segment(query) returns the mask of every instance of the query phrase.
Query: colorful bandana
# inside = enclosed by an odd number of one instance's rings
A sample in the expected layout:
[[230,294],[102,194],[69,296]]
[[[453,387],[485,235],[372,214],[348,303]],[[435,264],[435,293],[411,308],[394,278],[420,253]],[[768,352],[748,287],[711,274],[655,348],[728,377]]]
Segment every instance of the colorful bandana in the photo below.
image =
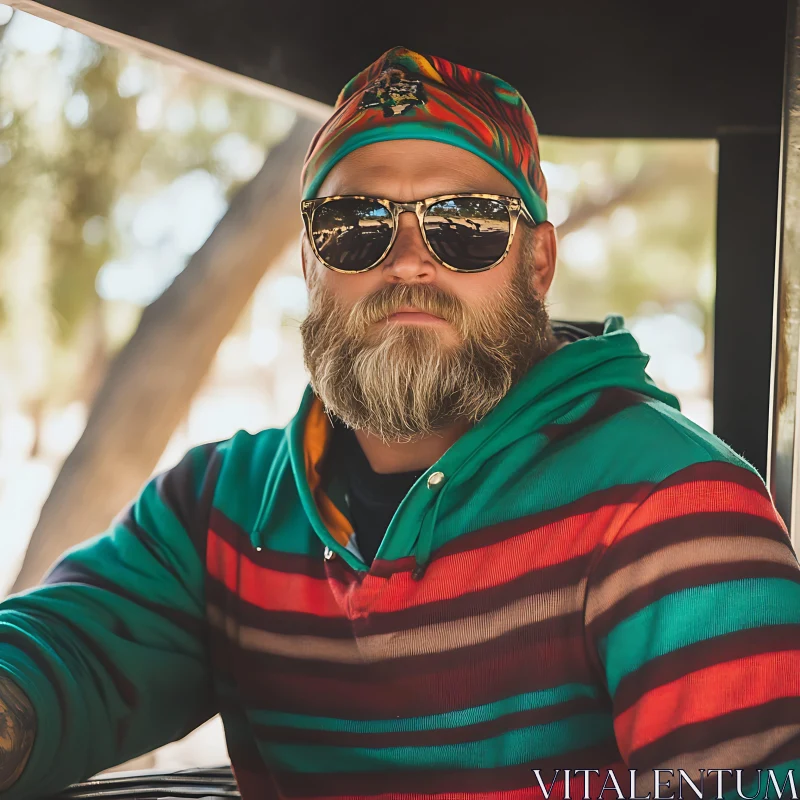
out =
[[366,144],[395,139],[425,139],[455,145],[481,157],[512,182],[535,221],[546,221],[547,190],[539,159],[537,126],[529,108],[519,93],[507,83],[491,74],[464,67],[434,56],[424,56],[402,47],[394,47],[348,82],[339,94],[333,115],[316,134],[307,154],[302,175],[302,199],[313,198],[332,167],[349,153]]

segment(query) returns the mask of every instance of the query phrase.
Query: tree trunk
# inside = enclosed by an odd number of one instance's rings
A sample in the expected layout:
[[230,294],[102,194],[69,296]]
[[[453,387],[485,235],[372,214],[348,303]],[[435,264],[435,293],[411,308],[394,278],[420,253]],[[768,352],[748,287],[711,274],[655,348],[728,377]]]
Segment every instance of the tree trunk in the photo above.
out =
[[170,287],[145,310],[134,335],[113,361],[91,410],[85,431],[66,460],[43,507],[21,569],[11,591],[19,592],[37,583],[56,559],[67,549],[106,529],[116,514],[131,501],[154,470],[176,426],[187,413],[190,401],[202,382],[223,339],[232,328],[270,264],[300,232],[299,175],[304,154],[319,124],[299,117],[285,141],[271,150],[262,171],[236,195],[225,217]]
[[77,334],[83,367],[77,384],[71,393],[72,397],[90,408],[108,373],[110,356],[102,300],[95,294],[85,317],[80,324],[80,328]]

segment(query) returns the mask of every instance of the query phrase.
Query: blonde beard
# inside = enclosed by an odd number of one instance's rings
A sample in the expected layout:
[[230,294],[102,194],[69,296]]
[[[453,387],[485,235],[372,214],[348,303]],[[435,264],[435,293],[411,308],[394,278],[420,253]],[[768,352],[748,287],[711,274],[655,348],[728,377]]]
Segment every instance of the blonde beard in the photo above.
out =
[[[470,308],[430,284],[388,284],[370,296],[362,299],[348,312],[316,277],[309,280],[310,312],[301,325],[305,364],[310,374],[312,387],[328,413],[333,413],[349,427],[369,433],[385,443],[413,441],[432,434],[461,418],[475,424],[492,411],[517,381],[534,364],[554,349],[545,303],[532,288],[530,266],[517,268],[509,285],[478,308]],[[432,312],[449,321],[451,326],[391,324],[381,321],[395,309],[406,304]],[[455,333],[458,342],[449,342]]]

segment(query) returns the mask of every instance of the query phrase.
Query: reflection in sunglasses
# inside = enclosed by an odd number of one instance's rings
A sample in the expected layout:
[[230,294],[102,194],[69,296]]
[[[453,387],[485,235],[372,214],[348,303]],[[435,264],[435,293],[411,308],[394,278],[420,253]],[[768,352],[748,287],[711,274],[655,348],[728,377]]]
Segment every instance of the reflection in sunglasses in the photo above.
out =
[[[422,218],[425,239],[432,254],[445,265],[461,271],[483,270],[500,261],[509,247],[512,217],[507,203],[494,199],[469,196],[437,201],[428,207]],[[394,213],[384,205],[371,199],[349,198],[335,198],[321,204],[314,213],[311,229],[314,244],[320,258],[330,266],[347,271],[363,271],[377,265],[386,252],[393,237],[397,215],[410,209],[393,207]]]

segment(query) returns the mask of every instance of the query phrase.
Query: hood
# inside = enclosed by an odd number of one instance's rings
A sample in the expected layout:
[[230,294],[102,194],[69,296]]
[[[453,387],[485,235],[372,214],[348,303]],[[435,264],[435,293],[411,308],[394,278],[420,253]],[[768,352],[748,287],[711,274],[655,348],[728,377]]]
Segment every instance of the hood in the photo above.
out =
[[[678,399],[658,388],[645,372],[650,357],[642,352],[619,315],[606,318],[601,334],[593,336],[576,326],[554,327],[569,342],[530,370],[489,414],[461,437],[416,481],[395,514],[422,521],[414,531],[396,531],[393,521],[385,535],[398,535],[393,547],[399,560],[413,556],[418,568],[424,568],[429,558],[433,530],[441,504],[449,496],[456,497],[452,486],[468,479],[493,455],[514,445],[517,441],[554,422],[589,394],[611,388],[626,389],[665,403],[679,410]],[[303,508],[313,527],[324,543],[357,570],[366,569],[352,546],[353,533],[347,518],[321,488],[320,468],[334,428],[309,384],[306,389],[298,412],[285,430],[286,446],[283,450],[290,464]],[[256,535],[267,518],[276,496],[277,485],[267,485],[258,517]],[[429,476],[437,471],[447,477],[446,491],[438,490],[435,500],[431,500]],[[283,469],[272,469],[268,483],[275,483]]]

